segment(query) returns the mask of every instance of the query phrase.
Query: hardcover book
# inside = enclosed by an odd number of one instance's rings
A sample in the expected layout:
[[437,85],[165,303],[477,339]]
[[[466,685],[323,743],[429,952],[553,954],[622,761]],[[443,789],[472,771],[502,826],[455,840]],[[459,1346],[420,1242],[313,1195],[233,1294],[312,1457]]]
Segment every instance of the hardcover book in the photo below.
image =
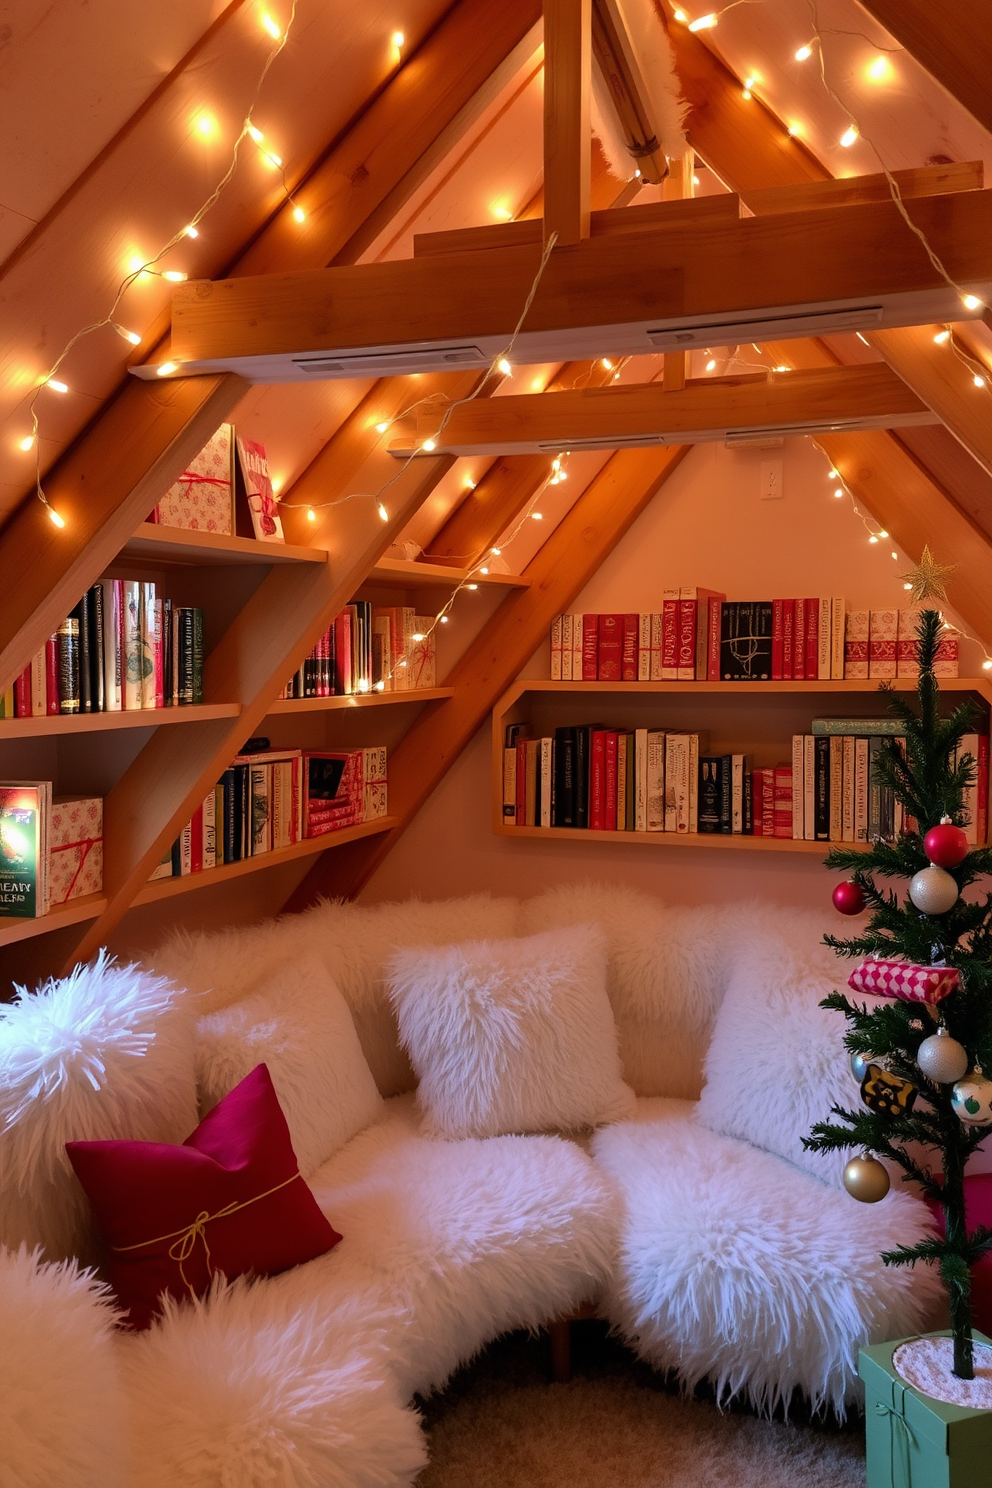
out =
[[868,610],[855,610],[847,613],[845,621],[844,662],[844,678],[848,680],[867,679],[869,675],[869,631],[870,619]]
[[273,492],[265,448],[261,443],[246,439],[239,435],[236,440],[240,478],[238,485],[244,492],[255,538],[260,541],[284,543],[285,539],[277,503]]
[[46,786],[50,794],[50,785],[43,782],[13,782],[0,785],[0,917],[35,918],[47,913],[45,862],[46,856],[44,836],[46,804]]
[[771,679],[772,641],[772,604],[768,602],[746,602],[724,603],[722,607],[721,672],[723,680],[738,681],[765,681]]

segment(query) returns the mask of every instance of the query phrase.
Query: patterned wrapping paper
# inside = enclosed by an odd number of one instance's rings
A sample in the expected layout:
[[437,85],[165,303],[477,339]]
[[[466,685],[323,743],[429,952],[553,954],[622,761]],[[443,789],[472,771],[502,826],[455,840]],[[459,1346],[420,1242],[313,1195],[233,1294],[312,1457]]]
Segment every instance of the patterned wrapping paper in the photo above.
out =
[[232,535],[234,531],[233,425],[222,424],[205,447],[162,498],[156,508],[160,525]]
[[897,960],[868,958],[850,974],[848,985],[855,991],[912,1002],[937,1003],[956,989],[960,980],[959,972],[953,968],[935,966],[925,967]]
[[101,798],[73,798],[57,800],[52,804],[49,837],[50,895],[53,906],[84,895],[103,892],[103,802]]

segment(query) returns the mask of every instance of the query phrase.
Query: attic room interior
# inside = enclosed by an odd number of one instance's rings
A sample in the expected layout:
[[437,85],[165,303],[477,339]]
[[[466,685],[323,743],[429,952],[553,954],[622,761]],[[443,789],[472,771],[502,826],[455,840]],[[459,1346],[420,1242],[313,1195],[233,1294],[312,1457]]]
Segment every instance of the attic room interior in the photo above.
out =
[[696,0],[55,0],[0,7],[0,101],[6,170],[0,199],[0,1485],[4,1488],[606,1488],[977,1488],[992,1481],[992,759],[992,60],[991,0],[736,0],[710,12]]

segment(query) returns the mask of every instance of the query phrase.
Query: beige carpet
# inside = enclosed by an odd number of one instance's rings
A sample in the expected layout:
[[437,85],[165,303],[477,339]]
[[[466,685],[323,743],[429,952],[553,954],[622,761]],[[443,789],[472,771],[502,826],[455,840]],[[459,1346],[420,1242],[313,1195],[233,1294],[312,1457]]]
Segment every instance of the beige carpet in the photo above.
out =
[[857,1424],[843,1428],[764,1421],[741,1411],[720,1411],[706,1399],[685,1400],[615,1343],[587,1330],[576,1351],[576,1378],[567,1385],[548,1383],[546,1344],[517,1334],[498,1342],[470,1367],[460,1372],[442,1395],[422,1403],[429,1428],[431,1463],[418,1480],[419,1488],[533,1488],[537,1485],[559,1485],[563,1488],[865,1488],[862,1436]]

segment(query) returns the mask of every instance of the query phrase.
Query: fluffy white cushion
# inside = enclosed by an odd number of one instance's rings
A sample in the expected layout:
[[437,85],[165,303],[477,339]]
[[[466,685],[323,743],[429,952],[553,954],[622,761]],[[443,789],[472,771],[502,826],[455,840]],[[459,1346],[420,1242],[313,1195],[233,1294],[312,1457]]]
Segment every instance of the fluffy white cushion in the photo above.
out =
[[699,1096],[703,1060],[737,949],[737,934],[756,906],[669,907],[641,892],[617,885],[588,883],[558,886],[521,904],[521,935],[595,921],[603,928],[608,944],[607,987],[616,1020],[624,1076],[638,1095]]
[[44,1264],[24,1247],[12,1253],[0,1248],[0,1483],[5,1488],[118,1488],[126,1480],[122,1398],[112,1340],[116,1314],[106,1299],[107,1290],[73,1262]]
[[621,1258],[608,1294],[608,1315],[641,1355],[659,1369],[675,1369],[688,1389],[706,1376],[724,1398],[743,1390],[759,1410],[771,1410],[800,1387],[816,1407],[827,1403],[839,1412],[858,1395],[857,1352],[861,1345],[911,1333],[929,1325],[943,1288],[934,1268],[888,1268],[881,1263],[880,1251],[933,1234],[927,1206],[906,1191],[893,1191],[880,1204],[864,1205],[830,1188],[777,1157],[705,1129],[694,1120],[690,1103],[653,1099],[639,1103],[638,1121],[599,1131],[592,1140],[594,1159],[615,1181],[623,1202]]
[[577,1145],[557,1137],[509,1136],[480,1140],[438,1141],[422,1136],[412,1095],[387,1102],[387,1118],[358,1136],[310,1178],[311,1190],[345,1238],[325,1257],[265,1283],[292,1293],[317,1286],[322,1296],[367,1297],[389,1321],[389,1356],[404,1394],[440,1388],[450,1373],[492,1338],[511,1328],[535,1328],[599,1295],[616,1258],[617,1218],[612,1189]]
[[65,980],[51,981],[32,994],[18,987],[16,1001],[0,1010],[0,1240],[9,1246],[41,1244],[50,1260],[76,1255],[87,1260],[98,1253],[87,1201],[64,1153],[67,1140],[125,1138],[178,1143],[198,1124],[190,1001],[166,981],[136,966],[118,966],[102,952],[92,964],[76,967]]
[[318,959],[309,955],[268,976],[251,997],[200,1018],[197,1030],[197,1076],[203,1115],[260,1063],[266,1063],[288,1125],[302,1174],[306,1177],[358,1132],[382,1115],[383,1102],[364,1057],[348,1007],[333,979]]
[[[841,1015],[818,1006],[829,991],[845,985],[850,965],[818,941],[819,917],[781,912],[777,929],[765,926],[742,949],[720,1010],[705,1065],[706,1081],[698,1106],[699,1120],[711,1130],[741,1139],[786,1158],[837,1188],[842,1187],[841,1174],[851,1152],[823,1154],[806,1151],[801,1142],[816,1121],[830,1119],[832,1105],[857,1109],[860,1099],[843,1041],[847,1025]],[[878,999],[862,999],[875,1006]]]
[[398,1015],[401,1041],[409,1053],[420,1083],[417,1094],[427,1134],[448,1137],[487,1137],[503,1133],[574,1129],[622,1118],[633,1110],[633,1093],[622,1082],[614,1021],[605,986],[606,942],[597,926],[581,926],[515,940],[470,942],[436,949],[406,949],[392,960],[391,996]]
[[337,1307],[316,1295],[301,1296],[298,1278],[295,1294],[263,1282],[217,1283],[205,1301],[177,1306],[167,1299],[163,1319],[145,1333],[122,1337],[119,1344],[142,1488],[312,1488],[399,1488],[412,1483],[427,1457],[416,1414],[404,1406],[383,1353],[381,1333],[365,1306],[340,1297]]
[[381,1093],[387,1097],[412,1089],[415,1083],[409,1060],[398,1044],[395,1018],[385,989],[385,964],[394,951],[406,945],[439,945],[469,938],[500,938],[517,934],[517,901],[478,895],[452,900],[426,903],[417,900],[368,906],[326,901],[303,914],[209,935],[178,931],[145,960],[187,988],[205,994],[204,1011],[217,1009],[250,995],[261,980],[304,955],[317,954],[335,980],[351,1010],[366,1058]]

